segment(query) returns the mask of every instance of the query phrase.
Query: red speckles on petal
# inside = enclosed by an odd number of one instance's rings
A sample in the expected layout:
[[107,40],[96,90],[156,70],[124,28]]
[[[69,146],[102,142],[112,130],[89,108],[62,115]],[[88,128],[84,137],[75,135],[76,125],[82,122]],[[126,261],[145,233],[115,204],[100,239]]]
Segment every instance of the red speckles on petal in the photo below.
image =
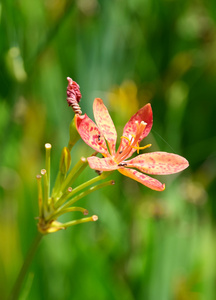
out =
[[135,121],[138,121],[139,124],[142,120],[143,121],[147,124],[144,131],[140,138],[140,141],[149,134],[153,124],[153,115],[151,107],[151,106],[149,103],[142,107],[136,114],[135,113],[124,127],[123,136],[127,136],[135,134],[137,126],[136,127]]
[[105,140],[95,123],[86,115],[86,114],[82,116],[78,115],[75,115],[75,121],[76,127],[81,137],[84,141],[87,144],[95,150],[101,153],[107,155],[105,156],[109,155]]
[[150,188],[157,191],[162,191],[165,189],[165,185],[163,184],[159,181],[146,175],[139,172],[135,170],[125,168],[121,168],[117,170],[122,174],[141,183],[149,188]]
[[[125,126],[123,132],[123,136],[124,136],[130,139],[131,137],[136,135],[137,127],[135,121],[138,121],[139,124],[142,120],[143,121],[147,124],[143,132],[140,137],[138,142],[139,142],[148,135],[152,127],[153,123],[153,115],[151,105],[148,103],[143,107],[135,114],[130,119]],[[123,138],[121,141],[120,148],[119,146],[119,151],[123,150],[128,144],[128,140]],[[135,148],[134,151],[136,151]]]
[[175,154],[164,152],[151,152],[153,153],[148,153],[140,155],[128,161],[127,160],[127,165],[130,167],[136,168],[143,172],[148,174],[159,175],[164,175],[173,174],[181,171],[187,168],[189,164],[187,160],[183,157]]
[[94,101],[93,107],[94,117],[99,129],[100,130],[107,141],[108,142],[111,154],[114,155],[115,151],[116,140],[117,138],[117,133],[115,127],[108,111],[102,100],[103,99],[97,98]]
[[88,157],[87,159],[90,167],[93,169],[101,171],[110,171],[114,170],[118,168],[117,164],[115,162],[112,157],[100,158],[99,158],[95,156],[91,156],[93,157]]

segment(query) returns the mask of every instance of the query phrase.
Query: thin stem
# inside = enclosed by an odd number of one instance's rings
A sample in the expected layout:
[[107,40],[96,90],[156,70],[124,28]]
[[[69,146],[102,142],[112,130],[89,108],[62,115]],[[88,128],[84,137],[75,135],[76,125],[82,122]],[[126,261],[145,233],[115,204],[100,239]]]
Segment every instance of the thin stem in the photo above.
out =
[[43,236],[42,234],[38,233],[29,250],[26,257],[19,274],[17,278],[11,293],[8,299],[9,300],[14,300],[18,299],[20,291],[29,268],[37,249],[41,240]]
[[69,197],[71,197],[75,194],[81,190],[82,190],[87,187],[95,183],[108,177],[112,172],[112,171],[110,172],[106,172],[105,174],[105,172],[100,175],[97,176],[84,183],[73,189],[71,193],[70,192]]
[[80,219],[71,221],[63,224],[61,225],[65,228],[67,228],[67,227],[79,224],[93,221],[97,221],[98,219],[99,218],[95,215],[93,215],[93,216]]
[[38,201],[39,211],[39,215],[40,217],[43,216],[43,199],[42,190],[41,175],[38,175],[36,176],[38,188]]
[[69,198],[72,191],[72,189],[73,188],[69,187],[68,188],[57,201],[58,202],[54,203],[54,207],[55,209],[59,207],[63,204],[68,200],[68,196]]
[[46,178],[47,182],[47,189],[48,197],[49,199],[50,191],[50,162],[51,146],[52,148],[51,144],[47,143],[45,144],[46,154],[46,164],[47,180]]
[[66,213],[70,212],[79,211],[83,213],[84,215],[88,215],[88,210],[81,207],[67,207],[69,208],[62,209],[57,213],[51,216],[56,219],[60,216]]
[[42,176],[43,174],[44,184],[44,206],[46,210],[48,209],[49,205],[49,184],[48,180],[47,173],[46,169],[42,169],[41,172]]
[[[87,162],[86,158],[82,157],[78,162],[71,170],[66,178],[63,182],[59,190],[62,192],[71,185],[71,184],[79,175],[86,167],[87,166]],[[57,191],[57,195],[58,193],[60,191]]]
[[[83,192],[82,192],[76,196],[74,197],[66,203],[59,208],[59,212],[63,209],[64,209],[70,206],[74,203],[76,202],[87,195],[99,189],[109,185],[113,185],[115,183],[112,179],[111,181],[104,182],[95,186],[91,187],[87,190]],[[57,213],[58,215],[58,212]]]
[[97,176],[92,179],[80,185],[69,192],[69,190],[66,191],[66,193],[64,193],[60,199],[54,204],[55,209],[59,208],[60,206],[75,194],[81,190],[98,181],[102,179],[104,179],[100,177],[102,176]]

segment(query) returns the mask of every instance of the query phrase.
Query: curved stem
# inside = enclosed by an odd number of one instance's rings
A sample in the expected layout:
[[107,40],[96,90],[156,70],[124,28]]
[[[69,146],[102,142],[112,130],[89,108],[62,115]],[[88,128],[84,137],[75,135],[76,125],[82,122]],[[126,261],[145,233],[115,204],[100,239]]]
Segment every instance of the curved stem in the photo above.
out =
[[26,257],[19,274],[17,278],[11,293],[8,299],[9,300],[14,300],[18,299],[21,288],[24,280],[28,271],[30,265],[32,261],[40,242],[43,236],[41,233],[38,233],[31,246],[29,249],[29,250]]

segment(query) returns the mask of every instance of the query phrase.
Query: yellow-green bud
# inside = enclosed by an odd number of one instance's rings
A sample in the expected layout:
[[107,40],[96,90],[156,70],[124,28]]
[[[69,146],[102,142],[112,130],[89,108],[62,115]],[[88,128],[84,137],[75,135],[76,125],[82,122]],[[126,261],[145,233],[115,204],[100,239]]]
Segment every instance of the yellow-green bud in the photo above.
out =
[[69,149],[66,147],[64,147],[62,151],[62,152],[60,160],[60,164],[59,169],[61,173],[61,174],[65,175],[68,171],[70,167],[71,161],[71,157]]

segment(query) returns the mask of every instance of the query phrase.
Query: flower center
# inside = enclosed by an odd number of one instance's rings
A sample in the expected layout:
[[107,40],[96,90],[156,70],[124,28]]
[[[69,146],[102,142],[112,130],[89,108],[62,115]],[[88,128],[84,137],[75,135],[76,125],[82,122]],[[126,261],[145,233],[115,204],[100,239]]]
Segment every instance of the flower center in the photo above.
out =
[[123,136],[122,135],[121,139],[125,138],[128,142],[124,149],[122,151],[118,152],[115,158],[115,160],[118,164],[128,157],[131,155],[129,155],[132,150],[132,149],[136,149],[138,154],[140,149],[145,149],[151,146],[151,144],[145,145],[147,146],[141,147],[139,145],[139,139],[147,125],[148,124],[143,121],[140,122],[140,123],[137,121],[135,121],[135,123],[137,127],[136,134],[134,135],[129,135],[129,137]]

